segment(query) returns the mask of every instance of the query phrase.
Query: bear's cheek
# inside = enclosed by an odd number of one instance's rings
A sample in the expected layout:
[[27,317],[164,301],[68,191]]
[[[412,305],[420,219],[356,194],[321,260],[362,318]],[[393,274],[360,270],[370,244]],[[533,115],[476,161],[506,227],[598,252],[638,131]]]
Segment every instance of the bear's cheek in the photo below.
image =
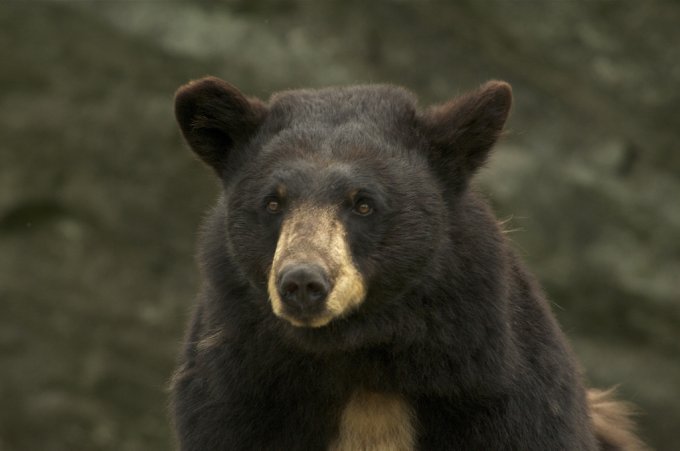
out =
[[431,264],[437,253],[437,242],[441,242],[444,238],[438,238],[437,227],[429,218],[424,217],[417,219],[413,218],[402,223],[407,225],[395,225],[384,230],[380,236],[380,240],[371,246],[356,244],[353,251],[357,265],[365,276],[368,289],[368,302],[382,302],[381,298],[393,298],[414,285],[430,270]]
[[275,226],[268,224],[261,224],[256,215],[247,212],[233,211],[229,216],[225,240],[232,256],[238,263],[238,267],[244,269],[244,274],[250,282],[266,291],[267,277],[276,248],[278,233]]

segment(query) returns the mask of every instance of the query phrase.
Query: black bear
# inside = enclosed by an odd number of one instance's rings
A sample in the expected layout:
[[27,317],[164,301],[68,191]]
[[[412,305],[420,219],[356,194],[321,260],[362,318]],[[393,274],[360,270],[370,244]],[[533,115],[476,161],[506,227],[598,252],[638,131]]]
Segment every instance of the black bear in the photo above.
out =
[[215,171],[223,192],[202,228],[198,257],[203,281],[172,389],[174,421],[181,450],[583,450],[640,448],[623,407],[601,392],[585,392],[577,364],[538,286],[509,245],[487,205],[470,187],[470,180],[501,133],[511,105],[511,89],[507,83],[491,81],[475,91],[438,106],[419,110],[413,95],[402,88],[384,85],[286,91],[275,95],[267,102],[247,97],[223,80],[209,77],[184,85],[176,94],[175,113],[183,135],[194,152]]

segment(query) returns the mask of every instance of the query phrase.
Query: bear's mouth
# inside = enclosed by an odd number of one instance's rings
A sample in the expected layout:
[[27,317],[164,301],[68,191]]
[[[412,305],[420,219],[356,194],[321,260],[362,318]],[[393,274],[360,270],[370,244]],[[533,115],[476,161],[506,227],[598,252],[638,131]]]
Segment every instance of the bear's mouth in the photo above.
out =
[[292,326],[298,328],[321,328],[327,326],[335,317],[331,312],[325,311],[317,315],[297,314],[293,315],[286,312],[276,316],[286,321]]

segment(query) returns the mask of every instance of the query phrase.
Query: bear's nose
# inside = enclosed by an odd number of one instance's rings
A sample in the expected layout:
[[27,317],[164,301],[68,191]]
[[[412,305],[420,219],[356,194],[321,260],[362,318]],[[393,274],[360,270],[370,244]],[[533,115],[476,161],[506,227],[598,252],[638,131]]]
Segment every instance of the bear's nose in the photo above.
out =
[[298,264],[293,266],[289,266],[283,269],[280,274],[280,281],[278,285],[279,294],[286,307],[294,314],[303,315],[317,313],[323,309],[323,302],[328,295],[329,285],[325,276],[323,269],[316,265],[306,264]]

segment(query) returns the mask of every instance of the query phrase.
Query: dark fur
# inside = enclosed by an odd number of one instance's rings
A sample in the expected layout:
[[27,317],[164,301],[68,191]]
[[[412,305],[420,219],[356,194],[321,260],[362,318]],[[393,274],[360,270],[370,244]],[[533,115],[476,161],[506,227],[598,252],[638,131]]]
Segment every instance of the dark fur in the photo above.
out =
[[[511,101],[509,86],[495,81],[468,95],[438,107],[419,111],[411,94],[396,87],[374,86],[284,92],[273,97],[267,105],[244,96],[223,81],[209,78],[184,86],[177,94],[176,113],[184,135],[197,154],[219,174],[225,192],[202,228],[199,259],[204,280],[173,386],[173,412],[182,450],[295,449],[306,450],[325,449],[338,431],[339,413],[356,389],[400,394],[415,408],[418,449],[433,450],[595,450],[598,446],[578,366],[540,290],[505,240],[485,202],[468,188],[469,179],[483,162],[502,129]],[[267,295],[267,275],[276,245],[280,220],[266,216],[262,205],[276,180],[284,179],[292,198],[317,204],[342,202],[342,192],[355,186],[372,190],[377,213],[360,221],[350,215],[343,216],[353,257],[367,283],[368,297],[358,310],[319,329],[297,328],[274,316]]]

